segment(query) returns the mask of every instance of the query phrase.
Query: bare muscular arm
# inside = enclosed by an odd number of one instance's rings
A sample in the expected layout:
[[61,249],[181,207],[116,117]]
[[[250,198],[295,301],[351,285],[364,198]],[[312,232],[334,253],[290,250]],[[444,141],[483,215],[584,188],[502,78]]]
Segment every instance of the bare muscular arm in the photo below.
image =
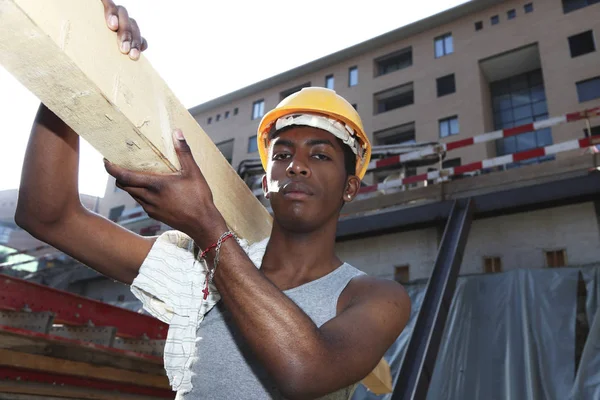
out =
[[79,200],[78,185],[79,136],[49,110],[45,106],[41,105],[34,123],[24,162],[18,203],[15,219],[17,224],[39,239],[53,246],[103,274],[125,283],[131,283],[155,239],[141,237],[84,208]]
[[215,281],[223,301],[253,352],[274,379],[285,396],[292,399],[316,398],[357,382],[370,373],[404,328],[410,315],[410,300],[402,287],[395,282],[368,277],[355,277],[341,295],[340,304],[344,304],[336,317],[319,327],[291,300],[257,270],[237,244],[228,241],[223,246]]

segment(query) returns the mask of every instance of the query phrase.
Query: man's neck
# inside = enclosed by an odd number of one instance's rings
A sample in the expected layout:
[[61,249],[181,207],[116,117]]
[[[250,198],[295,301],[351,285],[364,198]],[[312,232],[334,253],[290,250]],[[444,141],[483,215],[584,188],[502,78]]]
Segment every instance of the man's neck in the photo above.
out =
[[309,233],[290,232],[274,222],[272,233],[262,262],[261,271],[281,290],[289,289],[317,279],[328,274],[341,265],[341,261],[335,256],[335,239],[336,227],[335,223],[326,224],[323,228]]

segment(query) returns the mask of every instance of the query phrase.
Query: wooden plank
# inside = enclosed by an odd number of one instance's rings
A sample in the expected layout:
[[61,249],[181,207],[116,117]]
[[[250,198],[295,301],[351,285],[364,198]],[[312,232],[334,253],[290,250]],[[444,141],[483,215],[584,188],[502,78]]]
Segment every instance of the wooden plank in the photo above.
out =
[[137,385],[163,389],[171,389],[167,377],[145,374],[108,367],[96,366],[91,364],[31,354],[9,350],[0,349],[0,365],[15,368],[21,368],[51,373],[68,375],[114,382],[129,383],[134,383]]
[[230,165],[188,111],[179,101],[143,55],[137,62],[121,54],[116,43],[116,34],[107,28],[101,2],[94,0],[58,0],[41,2],[37,0],[0,0],[0,63],[55,113],[110,161],[130,169],[171,173],[180,167],[172,144],[171,133],[176,127],[182,129],[197,161],[211,188],[215,203],[230,227],[240,236],[252,243],[263,239],[271,233],[271,217]]
[[157,357],[161,357],[164,353],[164,348],[167,340],[152,340],[130,339],[116,337],[114,341],[113,347],[119,349],[132,351],[141,354],[145,354]]
[[376,367],[374,371],[361,382],[368,387],[370,391],[377,395],[385,394],[390,392],[389,388],[393,387],[392,379],[389,365],[385,362],[380,362]]
[[66,399],[91,400],[155,400],[163,398],[124,394],[113,391],[110,392],[85,388],[72,387],[28,382],[12,382],[0,381],[0,400],[62,400]]
[[196,160],[212,190],[215,203],[232,230],[251,243],[262,240],[270,234],[272,218],[236,173],[188,111],[178,100],[143,55],[136,63],[120,53],[115,42],[115,34],[107,29],[101,3],[95,0],[58,0],[41,2],[37,0],[0,0],[0,63],[47,106],[110,161],[130,169],[160,172],[172,172],[180,167],[172,145],[171,133],[176,127],[183,130]]
[[32,333],[21,333],[5,330],[0,328],[0,349],[4,349],[32,354],[42,355],[101,366],[112,367],[147,374],[165,376],[162,358],[152,357],[103,347],[88,343],[79,342],[62,338]]

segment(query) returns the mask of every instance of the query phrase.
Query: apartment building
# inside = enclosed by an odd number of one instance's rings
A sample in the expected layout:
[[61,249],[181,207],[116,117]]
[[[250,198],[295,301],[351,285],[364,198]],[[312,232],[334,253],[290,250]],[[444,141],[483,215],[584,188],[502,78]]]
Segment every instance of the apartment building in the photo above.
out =
[[[429,142],[444,143],[500,129],[509,128],[571,112],[600,106],[600,54],[596,44],[600,29],[600,4],[594,0],[475,0],[340,51],[192,108],[191,113],[235,168],[244,160],[257,159],[256,130],[262,116],[288,95],[308,86],[331,87],[357,108],[374,145],[404,144]],[[590,202],[474,222],[461,273],[495,272],[516,268],[590,264],[600,260],[599,205]],[[343,258],[375,275],[403,280],[423,279],[430,274],[442,233],[437,229],[430,228],[338,243],[338,250]],[[451,167],[586,136],[588,130],[582,122],[538,130],[453,151],[444,159],[444,167]],[[110,179],[100,209],[102,214],[142,234],[154,234],[168,228],[147,218],[140,207]],[[540,163],[569,155],[561,153],[526,161],[519,164]],[[368,185],[385,179],[386,173],[370,173],[365,180]],[[590,134],[600,134],[597,118]],[[406,171],[409,175],[426,171],[428,167]]]
[[[554,0],[546,1],[509,0],[476,0],[364,42],[192,108],[192,113],[235,168],[242,160],[258,156],[254,137],[260,118],[286,96],[306,86],[322,86],[332,88],[357,108],[374,145],[419,142],[444,142],[472,136],[497,129],[507,128],[600,104],[600,53],[596,50],[595,37],[600,33],[600,7],[593,1]],[[525,133],[520,136],[458,152],[445,164],[453,166],[582,136],[582,131],[574,132],[568,126]]]

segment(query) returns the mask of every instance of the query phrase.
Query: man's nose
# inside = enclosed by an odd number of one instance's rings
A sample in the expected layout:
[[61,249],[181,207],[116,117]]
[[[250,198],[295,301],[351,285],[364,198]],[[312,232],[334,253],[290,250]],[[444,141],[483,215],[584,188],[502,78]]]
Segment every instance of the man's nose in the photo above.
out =
[[310,177],[310,170],[308,167],[307,163],[295,158],[290,162],[286,171],[287,175],[290,177],[299,175],[305,177]]

